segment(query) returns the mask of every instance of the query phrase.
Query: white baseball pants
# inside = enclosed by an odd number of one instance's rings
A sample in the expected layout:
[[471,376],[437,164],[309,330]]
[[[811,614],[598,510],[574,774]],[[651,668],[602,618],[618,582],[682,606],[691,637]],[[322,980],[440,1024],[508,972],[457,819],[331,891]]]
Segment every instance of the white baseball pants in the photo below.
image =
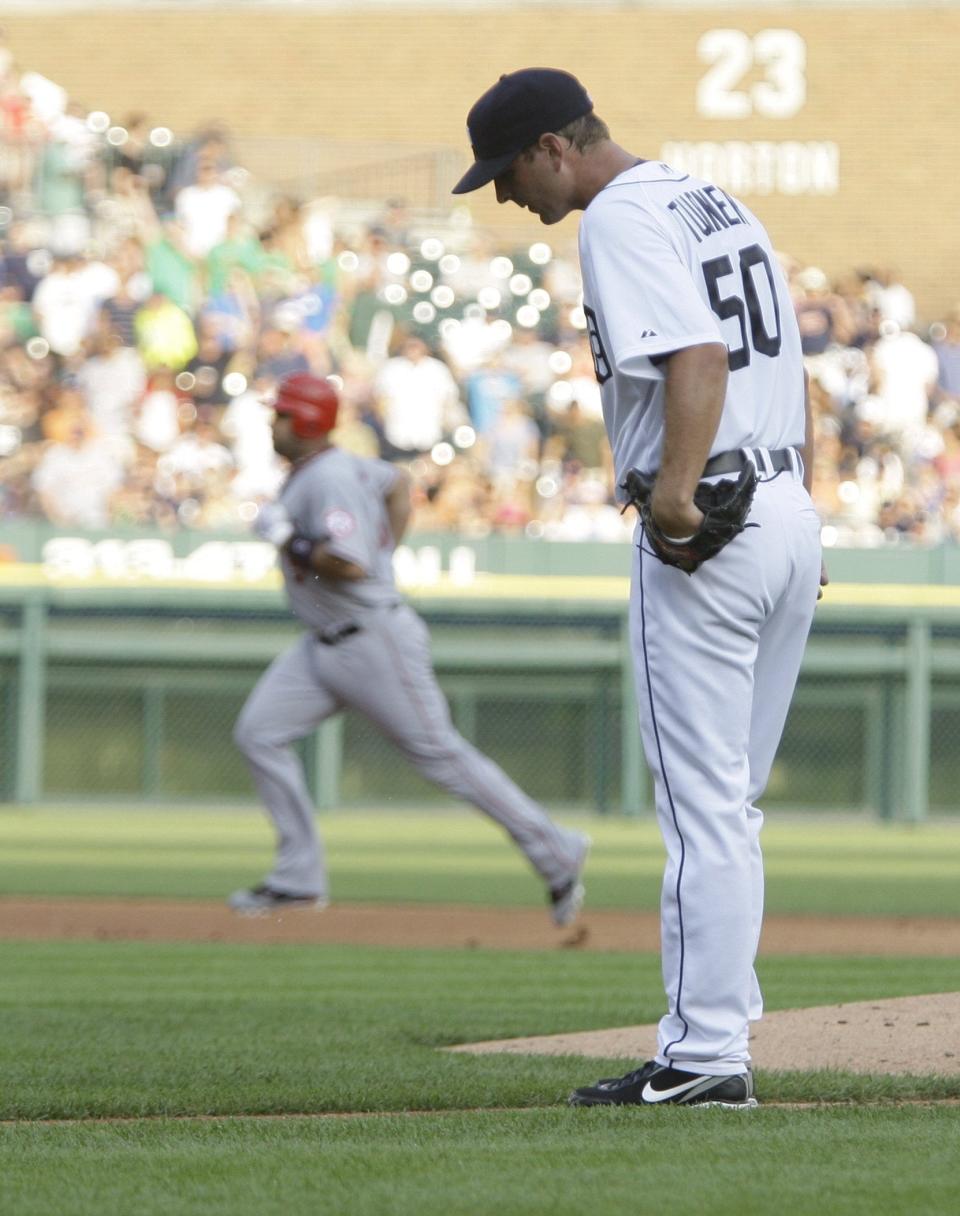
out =
[[759,838],[763,816],[756,803],[766,786],[789,708],[817,598],[821,564],[820,521],[798,474],[788,471],[758,484],[748,529],[691,576],[660,562],[643,542],[635,550],[630,607],[632,644],[643,745],[654,778],[656,811],[667,854],[661,901],[661,951],[668,1010],[659,1024],[657,1062],[717,1075],[741,1072],[749,1061],[748,1022],[762,1016],[762,1000],[754,969],[763,911],[763,869]]

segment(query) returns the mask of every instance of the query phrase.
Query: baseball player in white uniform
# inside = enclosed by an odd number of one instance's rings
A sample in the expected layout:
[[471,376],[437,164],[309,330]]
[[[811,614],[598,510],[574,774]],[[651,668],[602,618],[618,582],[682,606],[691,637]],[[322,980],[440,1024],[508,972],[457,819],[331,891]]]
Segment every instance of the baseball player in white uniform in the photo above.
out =
[[401,599],[394,582],[392,555],[410,517],[410,479],[406,472],[381,460],[360,457],[335,447],[328,437],[336,422],[338,399],[329,380],[298,372],[279,382],[272,437],[276,451],[291,461],[291,471],[276,503],[263,507],[256,525],[259,534],[277,545],[290,607],[306,628],[297,642],[273,661],[250,695],[235,725],[235,741],[248,761],[261,798],[277,827],[275,867],[260,885],[233,893],[228,903],[241,914],[263,914],[281,908],[326,906],[329,894],[324,855],[301,765],[290,746],[330,716],[348,707],[365,714],[421,774],[450,793],[475,805],[505,829],[546,884],[552,920],[561,927],[574,921],[583,899],[582,870],[590,841],[584,833],[560,827],[493,762],[476,750],[455,730],[432,668],[428,630],[420,617]]
[[798,329],[785,282],[764,228],[743,204],[712,184],[632,155],[613,141],[582,85],[565,71],[527,69],[503,76],[471,109],[468,126],[476,160],[454,191],[462,194],[493,180],[498,200],[527,207],[549,225],[580,208],[580,251],[585,311],[617,477],[623,499],[639,506],[630,596],[631,635],[643,744],[655,784],[656,810],[667,853],[661,904],[661,949],[667,1011],[660,1022],[655,1057],[628,1074],[574,1090],[573,1106],[678,1104],[756,1106],[747,1027],[763,1010],[754,964],[761,926],[763,885],[758,799],[766,785],[797,677],[822,575],[819,520],[808,493],[812,443]]

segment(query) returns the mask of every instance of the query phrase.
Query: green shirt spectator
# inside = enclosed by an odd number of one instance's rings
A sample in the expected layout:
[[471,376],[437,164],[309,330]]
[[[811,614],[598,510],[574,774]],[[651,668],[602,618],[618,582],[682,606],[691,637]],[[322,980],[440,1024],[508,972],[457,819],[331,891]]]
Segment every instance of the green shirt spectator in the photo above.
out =
[[192,316],[198,307],[201,297],[200,269],[197,263],[184,249],[179,224],[169,219],[163,222],[161,237],[146,246],[145,269],[151,280],[155,292],[162,294]]
[[4,299],[0,295],[0,340],[12,340],[18,344],[23,344],[39,333],[30,303],[18,299]]
[[39,210],[45,215],[56,216],[69,211],[81,214],[85,211],[85,197],[83,177],[77,170],[71,148],[62,142],[49,142],[42,150],[37,168],[37,189]]
[[292,267],[287,257],[280,253],[266,249],[257,234],[237,214],[229,217],[226,239],[212,248],[206,259],[206,290],[208,295],[215,297],[223,294],[232,271],[237,268],[244,269],[255,283],[264,271],[272,270],[291,271]]

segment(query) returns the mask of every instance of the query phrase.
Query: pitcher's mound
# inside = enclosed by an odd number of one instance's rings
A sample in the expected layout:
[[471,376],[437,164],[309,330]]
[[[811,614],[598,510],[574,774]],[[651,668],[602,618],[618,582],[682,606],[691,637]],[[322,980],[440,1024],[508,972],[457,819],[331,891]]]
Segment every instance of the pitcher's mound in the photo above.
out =
[[[929,1075],[960,1075],[960,993],[947,993],[770,1012],[751,1028],[751,1052],[757,1069],[800,1071],[830,1069],[861,1073]],[[650,1025],[457,1045],[446,1050],[479,1054],[497,1052],[627,1059],[639,1062],[655,1054],[656,1026]]]

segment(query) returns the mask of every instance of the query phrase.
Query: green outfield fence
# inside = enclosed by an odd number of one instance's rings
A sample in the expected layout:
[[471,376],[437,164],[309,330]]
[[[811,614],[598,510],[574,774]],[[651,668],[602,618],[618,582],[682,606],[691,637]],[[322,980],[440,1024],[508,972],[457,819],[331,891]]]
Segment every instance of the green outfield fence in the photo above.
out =
[[[254,799],[253,787],[231,739],[232,723],[253,683],[272,657],[297,635],[277,585],[210,587],[180,585],[56,584],[24,566],[34,578],[0,580],[0,798],[6,801],[241,802]],[[533,795],[553,807],[639,815],[650,810],[650,785],[638,744],[623,594],[608,595],[610,580],[507,578],[485,592],[423,591],[410,597],[432,628],[436,666],[460,731],[505,767]],[[889,819],[911,820],[960,811],[960,595],[924,596],[920,587],[887,603],[868,593],[857,603],[827,600],[821,605],[765,806],[811,810],[868,811]],[[365,721],[350,713],[324,724],[302,749],[317,806],[438,806],[448,798],[418,777]]]

